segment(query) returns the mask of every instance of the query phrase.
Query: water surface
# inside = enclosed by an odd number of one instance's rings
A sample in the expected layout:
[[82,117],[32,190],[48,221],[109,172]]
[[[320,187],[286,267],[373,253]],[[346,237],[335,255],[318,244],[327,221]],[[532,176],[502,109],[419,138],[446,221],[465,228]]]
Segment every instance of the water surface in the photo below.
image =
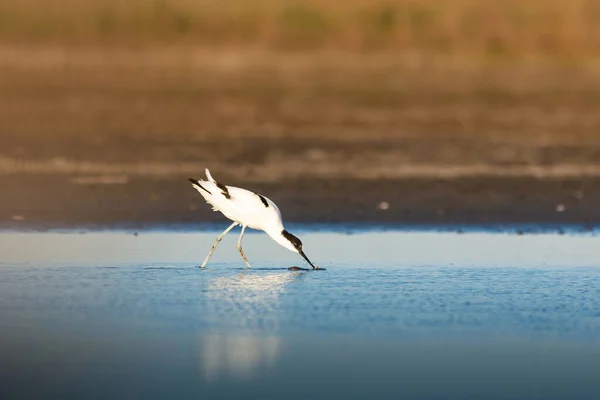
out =
[[207,270],[195,269],[214,241],[214,232],[193,233],[159,232],[134,235],[126,232],[78,233],[0,233],[0,387],[2,398],[242,398],[251,397],[272,398],[551,399],[597,399],[600,389],[596,374],[600,369],[600,238],[593,235],[561,236],[552,234],[528,236],[478,233],[446,234],[427,232],[370,232],[351,234],[299,231],[308,255],[328,271],[290,272],[286,268],[292,265],[304,266],[300,257],[277,246],[265,234],[246,235],[243,246],[255,268],[247,271],[235,248],[236,234],[225,237]]

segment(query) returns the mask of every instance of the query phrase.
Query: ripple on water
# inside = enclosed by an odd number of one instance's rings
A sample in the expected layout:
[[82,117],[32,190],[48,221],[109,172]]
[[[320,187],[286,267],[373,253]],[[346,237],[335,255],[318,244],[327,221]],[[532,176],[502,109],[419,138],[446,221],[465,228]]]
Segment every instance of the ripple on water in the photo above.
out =
[[181,397],[226,397],[297,398],[318,397],[328,393],[345,398],[366,398],[377,392],[380,398],[452,398],[595,399],[600,389],[596,375],[600,367],[600,266],[595,265],[599,239],[593,237],[571,238],[567,243],[543,236],[522,242],[516,237],[476,235],[435,236],[388,233],[363,236],[349,243],[346,235],[305,234],[303,240],[329,270],[316,272],[289,271],[285,268],[298,262],[294,255],[278,249],[259,235],[249,235],[245,250],[258,267],[247,271],[235,248],[235,241],[223,242],[213,264],[206,270],[197,269],[199,251],[215,238],[211,235],[159,234],[126,239],[120,234],[52,235],[19,236],[20,244],[40,252],[25,251],[0,239],[4,260],[0,266],[0,359],[11,361],[0,365],[0,377],[10,398],[88,393],[87,398],[108,398],[116,394],[160,398],[176,392]]

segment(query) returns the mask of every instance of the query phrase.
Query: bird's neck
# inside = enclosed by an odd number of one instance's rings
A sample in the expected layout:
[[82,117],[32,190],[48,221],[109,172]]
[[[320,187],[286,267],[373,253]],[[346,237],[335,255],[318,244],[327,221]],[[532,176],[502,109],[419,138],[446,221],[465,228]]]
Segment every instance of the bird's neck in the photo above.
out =
[[279,229],[272,229],[266,232],[272,239],[282,246],[286,248],[291,251],[296,252],[296,251],[292,244],[291,243],[282,233],[284,229],[283,226]]

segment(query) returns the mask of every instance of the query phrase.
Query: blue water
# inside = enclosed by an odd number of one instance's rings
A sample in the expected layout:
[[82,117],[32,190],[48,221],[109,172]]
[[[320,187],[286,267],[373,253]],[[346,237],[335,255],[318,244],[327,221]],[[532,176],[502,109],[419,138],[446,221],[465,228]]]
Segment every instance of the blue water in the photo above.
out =
[[425,232],[360,232],[353,234],[300,231],[307,255],[327,271],[293,272],[286,270],[291,265],[305,266],[300,257],[277,246],[265,234],[246,235],[243,246],[255,269],[247,270],[235,247],[235,233],[222,241],[206,271],[196,268],[212,244],[215,232],[192,233],[162,232],[134,234],[122,232],[83,233],[0,233],[0,398],[259,398],[556,399],[600,399],[600,237],[593,235],[564,236],[549,234],[522,236],[477,232],[464,234]]

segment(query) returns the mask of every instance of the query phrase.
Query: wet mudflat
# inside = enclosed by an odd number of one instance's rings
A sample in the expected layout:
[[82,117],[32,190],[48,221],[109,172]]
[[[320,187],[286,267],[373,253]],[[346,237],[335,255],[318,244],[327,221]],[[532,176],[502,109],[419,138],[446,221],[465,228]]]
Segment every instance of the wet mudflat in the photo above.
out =
[[[516,224],[538,224],[553,225],[554,232],[559,232],[564,225],[577,225],[579,231],[585,232],[600,224],[600,178],[545,179],[497,177],[395,179],[371,180],[306,178],[267,183],[228,178],[218,170],[212,173],[229,185],[247,188],[266,195],[278,205],[286,222],[305,223],[391,225],[445,226],[457,230],[466,226],[486,226],[493,225],[510,227]],[[91,181],[60,174],[0,174],[0,187],[4,188],[0,201],[0,229],[79,228],[111,228],[133,227],[143,230],[166,226],[198,230],[200,223],[228,224],[220,213],[214,213],[187,181],[188,176],[203,177],[203,164],[183,175],[163,178],[123,176],[122,182],[118,176],[90,177]]]
[[0,378],[3,398],[156,398],[175,397],[234,398],[260,396],[264,398],[428,398],[594,399],[600,391],[596,372],[600,366],[600,302],[598,250],[600,239],[595,233],[571,235],[544,234],[523,236],[477,232],[461,234],[418,231],[317,232],[296,228],[308,255],[328,271],[290,273],[288,266],[304,266],[300,258],[271,242],[266,235],[248,234],[243,245],[254,268],[247,271],[235,248],[236,234],[225,237],[207,270],[196,268],[215,238],[217,232],[96,232],[0,233]]

